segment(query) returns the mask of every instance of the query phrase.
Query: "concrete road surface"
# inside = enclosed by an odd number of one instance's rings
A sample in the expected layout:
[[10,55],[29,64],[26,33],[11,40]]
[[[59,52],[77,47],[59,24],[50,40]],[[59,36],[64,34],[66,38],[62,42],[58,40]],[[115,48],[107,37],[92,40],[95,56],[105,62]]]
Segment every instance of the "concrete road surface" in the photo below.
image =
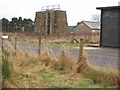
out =
[[[84,53],[88,60],[90,64],[91,64],[99,66],[113,68],[118,69],[119,64],[120,66],[120,61],[118,61],[119,57],[118,59],[118,51],[120,51],[116,48],[106,48],[100,47],[102,48],[98,47],[84,47]],[[25,44],[25,45],[23,44],[21,45],[19,45],[18,48],[24,51],[28,51],[35,52],[37,53],[38,47],[39,46],[35,45],[30,44],[32,45]],[[48,47],[48,52],[49,50],[50,54],[55,54],[53,55],[59,56],[60,52],[61,54],[62,48],[60,47]],[[77,47],[73,48],[69,48],[69,50],[72,56],[77,60],[78,60],[79,54],[79,48]],[[12,48],[13,50],[14,46],[9,42],[7,42],[4,46],[8,48]],[[42,48],[43,50],[43,47]]]
[[114,70],[114,68],[118,69],[118,67],[120,64],[120,62],[117,60],[119,60],[118,55],[118,50],[119,52],[118,48],[106,48],[100,47],[102,48],[98,47],[97,48],[93,47],[84,47],[84,52],[86,55],[88,59],[91,64],[100,65],[98,66],[113,68]]

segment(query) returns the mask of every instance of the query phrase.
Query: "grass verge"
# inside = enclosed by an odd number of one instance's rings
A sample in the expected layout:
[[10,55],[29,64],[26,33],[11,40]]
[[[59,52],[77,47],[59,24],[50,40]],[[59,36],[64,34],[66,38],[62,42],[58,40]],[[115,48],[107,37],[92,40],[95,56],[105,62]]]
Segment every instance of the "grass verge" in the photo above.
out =
[[73,59],[69,53],[69,50],[63,48],[63,51],[58,58],[55,58],[46,51],[42,52],[41,55],[36,54],[32,53],[26,53],[28,54],[18,51],[15,56],[13,53],[15,52],[10,52],[8,56],[9,60],[13,63],[14,71],[12,74],[12,77],[6,81],[11,85],[5,85],[10,88],[12,84],[12,86],[22,88],[57,88],[96,88],[101,87],[99,88],[113,87],[117,87],[119,78],[118,77],[118,72],[114,71],[110,71],[106,69],[103,69],[95,67],[87,66],[86,69],[85,69],[78,73],[76,68],[79,64],[76,63]]

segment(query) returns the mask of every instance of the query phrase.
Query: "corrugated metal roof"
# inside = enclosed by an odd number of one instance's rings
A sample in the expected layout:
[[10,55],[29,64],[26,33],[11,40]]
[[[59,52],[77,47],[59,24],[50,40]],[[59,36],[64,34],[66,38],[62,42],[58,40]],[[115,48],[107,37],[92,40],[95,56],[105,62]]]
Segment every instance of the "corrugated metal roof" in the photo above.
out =
[[98,7],[95,9],[103,9],[101,10],[108,9],[120,9],[120,6],[111,6],[107,7]]
[[100,22],[87,21],[81,21],[85,24],[90,28],[93,29],[100,29]]

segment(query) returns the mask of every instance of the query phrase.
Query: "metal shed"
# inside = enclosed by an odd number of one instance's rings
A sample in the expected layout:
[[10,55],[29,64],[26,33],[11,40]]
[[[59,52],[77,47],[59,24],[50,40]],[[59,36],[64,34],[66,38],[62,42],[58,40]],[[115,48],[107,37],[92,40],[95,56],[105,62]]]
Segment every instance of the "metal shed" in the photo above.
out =
[[120,46],[119,41],[120,43],[120,40],[117,38],[120,36],[118,36],[120,32],[120,6],[113,6],[109,7],[98,7],[95,9],[100,9],[101,11],[101,25],[100,40],[100,46],[105,47],[112,47],[119,48]]

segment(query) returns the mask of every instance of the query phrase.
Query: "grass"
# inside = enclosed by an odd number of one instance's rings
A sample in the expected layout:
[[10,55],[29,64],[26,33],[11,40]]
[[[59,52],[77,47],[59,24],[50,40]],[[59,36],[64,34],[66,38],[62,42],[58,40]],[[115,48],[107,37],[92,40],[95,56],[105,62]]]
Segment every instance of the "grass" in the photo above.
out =
[[[57,42],[59,43],[55,42],[51,42],[53,43],[47,43],[43,45],[54,47],[59,47],[64,46],[72,48],[73,47],[79,47],[79,43],[75,42],[73,43],[69,42],[61,43]],[[92,47],[90,46],[95,47],[99,47],[99,43],[95,44],[89,43],[84,43],[84,46],[87,47]]]
[[70,76],[68,80],[67,78],[69,77],[65,76],[64,77],[64,78],[60,76],[62,76],[58,71],[47,69],[48,70],[44,71],[41,73],[39,74],[42,76],[43,80],[47,85],[48,87],[52,87],[53,89],[53,87],[60,88],[100,88],[103,86],[99,84],[94,84],[92,80],[90,79],[78,78],[80,79],[76,80],[70,81]]
[[[3,88],[5,85],[5,81],[10,78],[11,78],[12,74],[11,76],[13,69],[12,64],[9,60],[8,55],[9,57],[9,52],[6,52],[8,51],[4,49],[0,58],[1,58],[0,61],[1,59],[0,64],[1,64],[0,69],[1,74],[0,77],[2,78],[0,78],[2,81]],[[1,82],[0,81],[0,83],[1,83]],[[0,84],[0,86],[1,86],[1,85]]]
[[[25,88],[30,87],[30,88],[37,87],[58,88],[94,88],[111,87],[116,86],[115,81],[116,83],[116,73],[112,73],[103,69],[96,69],[93,67],[89,67],[81,72],[80,73],[74,72],[77,69],[74,69],[75,65],[75,63],[71,61],[72,59],[69,55],[69,54],[65,52],[65,51],[61,53],[60,58],[57,60],[56,60],[51,57],[50,56],[47,51],[41,53],[41,56],[36,55],[32,54],[32,56],[28,54],[28,55],[18,52],[17,55],[20,55],[19,58],[15,56],[11,56],[12,54],[12,52],[9,58],[13,63],[15,71],[12,73],[12,77],[11,77],[6,81],[7,83],[5,83],[7,87],[23,87]],[[63,65],[63,60],[65,61]],[[8,86],[8,82],[10,85]],[[59,60],[59,64],[58,61],[58,60]],[[109,79],[107,78],[110,77]]]
[[75,88],[101,88],[103,87],[99,84],[94,84],[92,80],[90,79],[81,79],[83,80],[78,80],[73,83],[72,87]]
[[92,81],[96,84],[100,84],[103,85],[101,86],[105,88],[106,87],[115,87],[113,86],[117,87],[118,85],[118,80],[120,80],[119,73],[119,71],[117,70],[113,70],[99,67],[95,66],[93,66],[89,65],[89,68],[85,69],[87,70],[87,72],[83,71],[82,74],[84,74],[85,79],[86,78],[90,78],[88,79],[94,80]]
[[93,83],[93,81],[89,79],[86,79],[80,78],[77,80],[70,81],[70,76],[68,80],[67,78],[69,77],[60,74],[58,71],[47,69],[48,70],[44,71],[41,73],[39,74],[41,75],[43,80],[46,86],[47,84],[47,87],[52,88],[50,87],[55,88],[101,88],[101,87],[98,83],[98,85]]
[[2,74],[3,80],[10,78],[12,71],[12,64],[9,60],[8,58],[8,54],[7,50],[3,50],[2,59]]
[[72,48],[70,47],[78,47],[80,45],[78,43],[74,43],[68,42],[66,43],[48,43],[44,45],[54,47],[60,47],[64,46]]
[[65,81],[63,79],[59,73],[60,72],[58,72],[54,70],[52,70],[48,69],[40,73],[41,76],[44,82],[47,86],[47,87],[51,88],[52,86],[52,88],[61,87],[61,88],[64,87],[68,87],[68,85],[66,85]]
[[[117,80],[119,80],[118,75],[118,73],[114,70],[111,71],[106,69],[100,68],[93,66],[88,66],[80,72],[78,74],[77,69],[79,66],[80,65],[76,63],[76,59],[75,61],[70,54],[69,50],[66,49],[66,46],[73,47],[75,47],[79,45],[76,43],[72,43],[60,41],[60,43],[53,43],[52,41],[47,44],[54,47],[57,45],[60,46],[65,44],[65,48],[64,46],[62,52],[59,56],[60,57],[55,57],[49,53],[48,53],[47,49],[46,51],[42,51],[40,55],[33,53],[23,52],[17,51],[15,56],[14,52],[15,53],[14,51],[9,51],[11,52],[4,51],[5,54],[8,58],[10,62],[12,62],[14,70],[11,75],[13,76],[9,78],[8,78],[5,83],[5,87],[9,87],[28,88],[51,88],[92,88],[113,87],[117,87],[118,85]],[[6,65],[6,67],[8,66],[10,65]],[[6,74],[6,71],[5,72]]]

